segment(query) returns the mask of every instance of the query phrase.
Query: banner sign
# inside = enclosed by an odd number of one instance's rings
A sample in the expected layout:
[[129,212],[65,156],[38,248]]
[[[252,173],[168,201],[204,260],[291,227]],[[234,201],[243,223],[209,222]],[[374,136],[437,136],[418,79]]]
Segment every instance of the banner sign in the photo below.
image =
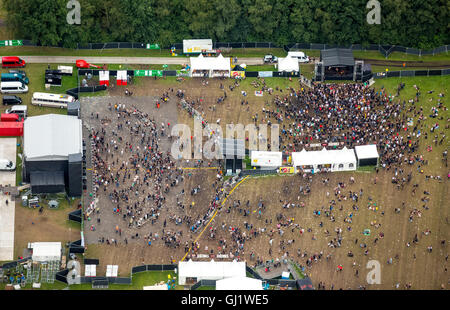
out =
[[255,96],[257,96],[262,97],[263,95],[263,91],[255,91]]
[[160,46],[157,44],[146,44],[146,49],[160,49]]
[[236,77],[245,78],[245,71],[231,71],[231,77]]
[[291,174],[295,173],[295,168],[293,167],[280,167],[279,169],[279,173],[282,174]]
[[22,40],[3,40],[5,41],[0,41],[0,46],[22,46],[23,44]]
[[259,77],[272,77],[273,75],[273,71],[259,71],[258,74]]
[[163,75],[163,71],[161,70],[134,70],[134,76],[137,77],[141,77],[145,76],[154,77],[152,76],[162,77]]

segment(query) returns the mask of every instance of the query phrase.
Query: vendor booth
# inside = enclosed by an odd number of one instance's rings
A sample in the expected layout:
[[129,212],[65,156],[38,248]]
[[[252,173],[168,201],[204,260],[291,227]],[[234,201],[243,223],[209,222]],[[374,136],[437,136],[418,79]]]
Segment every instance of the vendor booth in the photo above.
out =
[[358,166],[378,165],[379,157],[379,156],[376,145],[372,144],[373,145],[369,145],[355,146],[355,152],[358,164]]
[[292,162],[297,172],[310,172],[314,173],[321,172],[350,171],[356,170],[356,158],[354,150],[345,148],[338,150],[328,150],[324,148],[320,151],[307,151],[304,149],[300,152],[292,152]]
[[190,57],[191,71],[191,77],[212,77],[210,78],[219,77],[230,77],[231,69],[230,57],[223,57],[221,54],[217,57],[205,57],[201,54],[197,57]]

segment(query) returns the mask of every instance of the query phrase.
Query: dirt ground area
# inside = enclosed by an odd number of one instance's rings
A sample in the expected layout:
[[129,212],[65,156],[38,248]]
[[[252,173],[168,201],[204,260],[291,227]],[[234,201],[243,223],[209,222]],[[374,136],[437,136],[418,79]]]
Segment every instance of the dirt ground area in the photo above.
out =
[[37,208],[33,209],[21,206],[21,201],[16,199],[15,230],[15,239],[14,254],[16,259],[19,256],[23,256],[29,242],[62,242],[63,247],[68,242],[72,242],[80,239],[80,227],[78,223],[68,221],[68,214],[72,211],[76,210],[77,202],[73,202],[71,208],[67,205],[56,210],[51,210],[46,207],[41,214]]
[[[423,155],[431,164],[422,167],[423,173],[418,172],[417,165],[403,167],[405,176],[412,171],[412,179],[401,191],[391,181],[394,171],[342,173],[331,173],[313,176],[311,183],[299,176],[273,176],[247,179],[236,189],[216,216],[211,226],[198,240],[199,246],[195,253],[208,255],[212,252],[235,255],[253,265],[258,261],[282,259],[284,255],[304,266],[317,288],[320,282],[328,289],[357,289],[361,286],[371,289],[392,289],[397,287],[404,290],[407,283],[413,289],[449,289],[447,268],[449,227],[447,201],[449,185],[445,175],[446,169],[440,159],[440,155],[446,146],[440,146],[430,153],[425,152],[426,145],[421,143],[418,153]],[[252,115],[259,112],[264,105],[270,106],[271,97],[256,97],[252,94],[243,97],[238,88],[231,92],[228,87],[233,81],[209,80],[209,85],[203,85],[201,80],[176,81],[147,79],[137,81],[136,85],[128,87],[135,95],[126,98],[127,102],[138,101],[140,96],[159,96],[166,91],[185,89],[186,99],[197,101],[196,108],[203,111],[206,119],[213,123],[220,117],[222,124],[239,122],[245,124],[252,122]],[[87,257],[100,258],[99,275],[107,264],[118,264],[120,275],[127,275],[132,266],[153,263],[167,263],[180,260],[185,255],[184,242],[192,242],[200,234],[189,234],[189,224],[177,224],[168,220],[165,227],[162,220],[141,229],[140,235],[153,231],[169,230],[182,231],[180,246],[176,248],[168,247],[160,240],[149,245],[141,238],[127,244],[121,242],[116,246],[97,243],[98,234],[109,234],[115,237],[114,226],[123,221],[109,211],[107,225],[103,225],[105,212],[101,211],[102,228],[90,233],[88,221],[85,228],[88,244]],[[217,171],[197,170],[184,170],[184,183],[170,191],[167,206],[161,214],[178,217],[187,216],[193,219],[204,214],[214,196],[214,191],[208,187],[215,181]],[[366,265],[369,260],[378,260],[381,265],[381,285],[368,285],[366,281],[367,270]],[[166,116],[175,122],[176,115],[179,123],[188,123],[193,121],[186,112],[173,110],[177,103],[171,100],[169,105],[161,107],[171,109]],[[246,234],[245,248],[235,253],[237,247],[232,240],[232,231],[237,228]],[[108,99],[123,103],[122,89],[114,88]],[[217,98],[224,95],[220,87],[222,82],[227,93],[226,103],[216,104]],[[311,193],[305,196],[300,194],[299,187],[310,185]],[[339,201],[334,191],[339,182],[344,183]],[[442,181],[426,179],[426,175],[441,175]],[[106,200],[100,195],[100,202],[106,210],[111,209]],[[201,188],[198,194],[191,196],[190,191],[199,184]],[[301,207],[282,208],[288,203],[305,204]],[[149,113],[155,113],[154,102],[145,107]],[[358,201],[351,200],[349,191],[360,196]],[[184,209],[177,206],[176,195],[183,201]],[[225,239],[228,247],[225,251],[219,242]],[[249,100],[249,105],[241,104],[242,99]],[[89,124],[90,113],[83,115]],[[365,229],[370,229],[370,235],[363,235]],[[289,225],[277,227],[278,221]],[[302,87],[297,83],[291,83],[294,88]],[[354,184],[349,184],[352,176],[355,180]],[[185,191],[184,197],[180,194],[183,187]],[[369,210],[376,205],[378,211]],[[331,240],[336,247],[328,246]],[[244,89],[249,90],[249,80]],[[263,208],[258,206],[259,201],[264,204]],[[94,215],[90,223],[97,221]],[[342,271],[336,271],[340,264]],[[129,233],[122,234],[121,240]]]

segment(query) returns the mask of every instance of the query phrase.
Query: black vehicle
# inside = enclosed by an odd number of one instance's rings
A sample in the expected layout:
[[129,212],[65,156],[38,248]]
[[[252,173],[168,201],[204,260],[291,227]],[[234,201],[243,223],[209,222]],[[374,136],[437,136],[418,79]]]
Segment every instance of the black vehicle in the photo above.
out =
[[13,95],[4,95],[2,101],[3,105],[18,105],[22,104],[22,99],[20,97]]
[[23,75],[25,78],[26,76],[26,72],[22,70],[11,69],[10,71],[9,69],[9,73],[13,73],[11,74],[17,73]]

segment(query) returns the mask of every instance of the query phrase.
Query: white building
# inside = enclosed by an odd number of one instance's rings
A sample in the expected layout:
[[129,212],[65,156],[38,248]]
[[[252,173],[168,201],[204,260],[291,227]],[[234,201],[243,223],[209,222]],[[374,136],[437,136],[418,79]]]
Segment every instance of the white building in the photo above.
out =
[[190,260],[186,262],[179,262],[178,269],[178,277],[179,285],[186,285],[186,282],[191,283],[195,283],[202,280],[219,280],[227,278],[246,277],[246,271],[245,262],[216,262],[212,259],[210,262],[206,262],[194,261]]
[[218,57],[205,57],[201,54],[197,57],[190,57],[190,71],[191,77],[230,77],[231,69],[231,63],[229,57],[223,57],[220,53]]
[[296,171],[313,172],[329,171],[333,172],[338,171],[351,171],[356,170],[356,158],[354,150],[345,148],[338,150],[328,150],[324,148],[320,151],[307,151],[304,149],[300,152],[296,152],[292,153],[292,161]]

